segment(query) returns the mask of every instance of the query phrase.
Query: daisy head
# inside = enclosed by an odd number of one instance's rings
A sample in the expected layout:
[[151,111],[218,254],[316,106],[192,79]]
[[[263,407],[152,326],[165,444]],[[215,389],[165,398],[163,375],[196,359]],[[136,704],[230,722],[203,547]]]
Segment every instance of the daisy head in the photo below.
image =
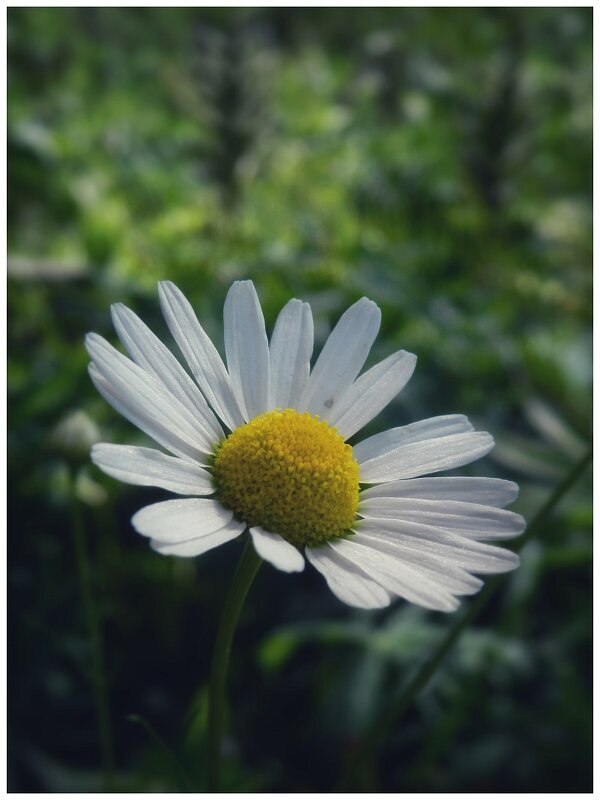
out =
[[343,313],[311,369],[313,322],[309,304],[293,299],[283,306],[269,341],[258,297],[251,281],[236,281],[229,290],[224,307],[225,365],[187,300],[171,281],[158,284],[162,313],[191,373],[130,309],[118,303],[111,308],[114,326],[129,359],[96,333],[86,336],[91,378],[99,392],[115,409],[165,449],[109,444],[94,444],[91,458],[104,472],[127,483],[161,488],[183,497],[152,504],[135,513],[131,523],[160,554],[193,558],[242,534],[250,536],[258,555],[285,572],[302,571],[307,557],[342,602],[361,608],[384,607],[395,595],[432,610],[451,611],[458,606],[457,596],[475,593],[483,583],[476,575],[509,571],[520,563],[514,553],[487,543],[516,536],[524,529],[524,518],[503,508],[518,495],[515,483],[491,478],[425,476],[460,467],[485,455],[494,446],[490,434],[474,430],[465,416],[454,414],[427,419],[391,429],[350,445],[347,441],[376,416],[406,385],[416,365],[416,356],[400,350],[360,375],[380,325],[380,309],[364,297]]

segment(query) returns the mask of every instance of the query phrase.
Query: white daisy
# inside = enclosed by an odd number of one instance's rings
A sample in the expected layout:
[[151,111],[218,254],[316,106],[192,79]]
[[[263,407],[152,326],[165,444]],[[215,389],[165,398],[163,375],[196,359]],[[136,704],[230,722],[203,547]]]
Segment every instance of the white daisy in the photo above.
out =
[[108,403],[170,453],[143,447],[99,443],[92,448],[92,459],[105,473],[130,484],[159,487],[187,498],[155,503],[135,513],[131,523],[162,554],[192,558],[239,536],[248,529],[258,555],[286,573],[304,569],[303,552],[342,602],[361,608],[385,607],[394,595],[430,609],[452,611],[458,607],[457,596],[476,593],[483,582],[473,574],[501,573],[516,568],[519,556],[486,542],[512,538],[524,530],[524,519],[503,508],[514,500],[519,489],[513,482],[483,477],[421,477],[466,465],[488,453],[494,442],[488,433],[475,431],[464,415],[435,417],[385,431],[351,446],[346,442],[377,415],[407,383],[415,367],[416,356],[399,350],[359,376],[379,328],[381,314],[377,305],[364,297],[343,313],[312,368],[313,322],[309,304],[293,299],[282,309],[269,342],[256,290],[250,280],[233,283],[223,307],[226,367],[183,294],[171,281],[158,285],[162,312],[196,382],[187,373],[172,353],[131,310],[119,303],[112,307],[113,324],[130,360],[97,334],[87,335],[91,379]]

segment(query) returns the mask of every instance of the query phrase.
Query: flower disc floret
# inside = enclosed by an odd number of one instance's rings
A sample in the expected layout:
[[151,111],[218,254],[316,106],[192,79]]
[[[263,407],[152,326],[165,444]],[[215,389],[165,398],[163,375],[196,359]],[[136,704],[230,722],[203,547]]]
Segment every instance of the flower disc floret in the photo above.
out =
[[346,534],[355,519],[359,494],[359,468],[351,448],[329,424],[309,414],[287,409],[266,412],[234,431],[218,448],[214,464],[214,475],[219,500],[250,526],[259,526],[273,533],[277,533],[296,546],[317,545]]

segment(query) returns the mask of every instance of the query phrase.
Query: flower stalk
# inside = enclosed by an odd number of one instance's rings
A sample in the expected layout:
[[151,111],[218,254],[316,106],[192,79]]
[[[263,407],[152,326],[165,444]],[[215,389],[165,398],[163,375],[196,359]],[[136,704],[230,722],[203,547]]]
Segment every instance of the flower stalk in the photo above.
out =
[[70,487],[71,525],[81,599],[86,632],[90,648],[91,662],[91,676],[96,712],[98,735],[102,760],[105,791],[113,791],[114,783],[114,766],[113,747],[107,687],[104,668],[103,642],[98,610],[92,584],[92,578],[86,544],[86,535],[81,506],[75,488],[76,481],[75,470],[70,470]]
[[220,773],[222,742],[225,718],[225,691],[228,667],[234,633],[246,596],[262,562],[252,543],[252,539],[248,536],[245,547],[226,597],[218,628],[212,660],[209,696],[208,732],[208,770],[207,787],[209,792],[217,792],[220,788]]

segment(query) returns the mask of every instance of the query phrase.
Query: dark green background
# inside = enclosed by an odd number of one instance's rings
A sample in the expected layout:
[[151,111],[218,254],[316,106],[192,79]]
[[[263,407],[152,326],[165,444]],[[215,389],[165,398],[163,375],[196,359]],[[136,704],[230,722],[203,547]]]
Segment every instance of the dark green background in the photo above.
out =
[[[207,672],[218,614],[241,547],[237,541],[194,561],[160,558],[130,528],[132,512],[166,495],[105,479],[65,434],[64,416],[82,410],[99,426],[103,441],[142,442],[142,438],[97,396],[87,376],[83,335],[93,329],[113,339],[108,304],[119,300],[131,306],[162,336],[155,282],[171,278],[189,296],[206,328],[221,347],[221,304],[232,279],[253,278],[271,326],[281,305],[294,295],[312,303],[319,347],[343,308],[365,293],[382,306],[382,329],[369,364],[401,347],[419,355],[416,375],[399,398],[368,429],[373,432],[439,413],[466,413],[498,441],[492,455],[462,472],[515,478],[523,488],[515,508],[530,518],[585,451],[590,434],[591,350],[591,11],[587,9],[37,9],[9,9],[9,704],[10,784],[13,791],[92,791],[104,787],[90,678],[90,644],[85,632],[72,537],[73,519],[83,514],[94,589],[101,616],[118,788],[127,791],[177,790],[182,780],[156,737],[170,744],[198,789],[203,787]],[[414,669],[430,652],[454,618],[397,603],[381,613],[359,613],[339,604],[313,569],[291,577],[264,566],[249,598],[234,649],[230,686],[232,722],[227,743],[226,786],[236,790],[329,791],[338,788],[384,791],[589,791],[591,787],[591,480],[587,473],[570,492],[474,627],[467,631],[424,693],[385,738],[373,761],[349,771],[367,729],[376,726]]]

